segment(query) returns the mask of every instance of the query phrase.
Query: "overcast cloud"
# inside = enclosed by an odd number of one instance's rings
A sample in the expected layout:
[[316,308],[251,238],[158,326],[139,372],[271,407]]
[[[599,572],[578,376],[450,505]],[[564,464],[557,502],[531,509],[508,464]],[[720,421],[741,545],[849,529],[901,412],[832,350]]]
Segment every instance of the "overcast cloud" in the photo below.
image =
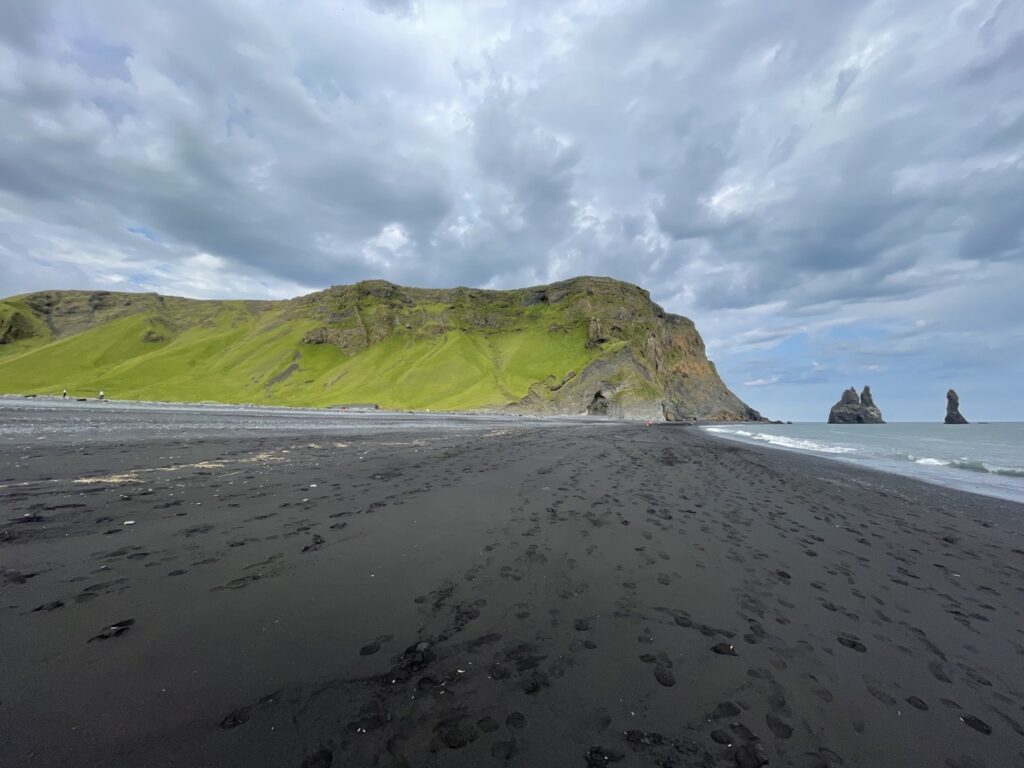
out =
[[409,285],[515,287],[585,274],[609,275],[643,285],[668,309],[694,317],[728,383],[753,406],[780,418],[822,419],[845,386],[869,383],[886,415],[894,419],[941,419],[946,388],[957,386],[967,418],[1024,418],[1024,310],[1024,4],[1018,0],[841,2],[737,0],[479,0],[339,0],[319,2],[179,0],[175,3],[16,1],[6,3],[0,33],[0,294],[69,287],[154,291],[199,297],[285,297],[376,276]]

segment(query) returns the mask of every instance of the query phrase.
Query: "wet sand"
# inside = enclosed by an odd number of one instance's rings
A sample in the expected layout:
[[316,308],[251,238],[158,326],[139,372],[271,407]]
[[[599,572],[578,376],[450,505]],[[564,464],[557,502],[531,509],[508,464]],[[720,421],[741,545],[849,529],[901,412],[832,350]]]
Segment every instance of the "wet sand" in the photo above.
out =
[[0,446],[0,765],[7,766],[582,766],[925,766],[1024,766],[1024,507],[792,454],[731,444],[686,427],[568,423],[560,426],[340,434],[326,432],[55,441],[10,440]]

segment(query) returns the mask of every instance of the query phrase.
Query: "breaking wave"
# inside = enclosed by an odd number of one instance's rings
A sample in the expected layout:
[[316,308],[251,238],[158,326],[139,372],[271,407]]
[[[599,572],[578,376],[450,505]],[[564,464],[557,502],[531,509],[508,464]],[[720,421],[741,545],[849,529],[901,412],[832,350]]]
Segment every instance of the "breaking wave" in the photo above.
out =
[[1024,468],[995,466],[984,462],[976,461],[963,460],[952,462],[950,465],[959,469],[988,474],[1016,477],[1024,477]]
[[779,427],[752,425],[708,425],[704,430],[732,439],[825,457],[904,475],[929,482],[1018,501],[1024,500],[1024,425],[1007,423],[995,425],[978,425],[968,430],[953,431],[940,424],[898,424],[872,429],[839,429],[823,424],[801,424]]
[[917,464],[927,466],[940,466],[984,474],[989,474],[1014,477],[1024,477],[1024,468],[1018,467],[1007,467],[995,465],[979,460],[973,460],[965,457],[957,460],[947,460],[928,457],[918,458],[910,456],[910,460]]
[[[860,454],[868,458],[872,455],[856,448],[824,443],[808,439],[719,427],[707,427],[705,431],[737,436],[786,448],[822,453],[847,455]],[[1014,477],[1024,477],[1024,467],[1014,467],[998,466],[983,461],[964,458],[954,460],[929,457],[918,457],[907,454],[893,456],[878,455],[872,458],[894,458],[908,460],[918,465],[936,467],[945,467],[978,473]]]
[[707,431],[716,433],[736,435],[782,447],[817,452],[836,454],[853,454],[858,453],[858,449],[848,447],[826,444],[811,440],[757,432],[724,428],[708,427]]

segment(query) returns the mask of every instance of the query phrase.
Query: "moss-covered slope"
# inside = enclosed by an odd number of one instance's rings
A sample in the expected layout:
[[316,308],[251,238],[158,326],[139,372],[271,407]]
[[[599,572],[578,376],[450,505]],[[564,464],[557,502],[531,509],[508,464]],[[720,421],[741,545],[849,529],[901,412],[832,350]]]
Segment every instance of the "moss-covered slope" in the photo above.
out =
[[316,406],[358,402],[379,404],[382,408],[449,410],[499,408],[550,413],[600,412],[633,418],[698,418],[749,419],[758,417],[726,388],[705,355],[700,337],[690,320],[665,313],[638,287],[605,278],[585,277],[545,286],[509,291],[404,288],[379,280],[338,287],[288,301],[201,301],[147,294],[63,291],[30,294],[0,301],[0,393],[58,393],[66,386],[72,394],[90,396],[103,389],[112,398],[263,403]]

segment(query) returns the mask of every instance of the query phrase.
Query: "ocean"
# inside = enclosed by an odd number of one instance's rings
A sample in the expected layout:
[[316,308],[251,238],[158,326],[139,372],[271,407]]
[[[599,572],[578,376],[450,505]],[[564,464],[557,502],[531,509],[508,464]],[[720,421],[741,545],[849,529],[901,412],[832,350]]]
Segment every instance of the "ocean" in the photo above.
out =
[[832,425],[821,423],[719,425],[704,427],[706,431],[732,439],[820,456],[908,476],[924,481],[1014,501],[1024,502],[1024,422],[995,422],[963,425],[948,425],[937,423],[893,423],[878,425]]

